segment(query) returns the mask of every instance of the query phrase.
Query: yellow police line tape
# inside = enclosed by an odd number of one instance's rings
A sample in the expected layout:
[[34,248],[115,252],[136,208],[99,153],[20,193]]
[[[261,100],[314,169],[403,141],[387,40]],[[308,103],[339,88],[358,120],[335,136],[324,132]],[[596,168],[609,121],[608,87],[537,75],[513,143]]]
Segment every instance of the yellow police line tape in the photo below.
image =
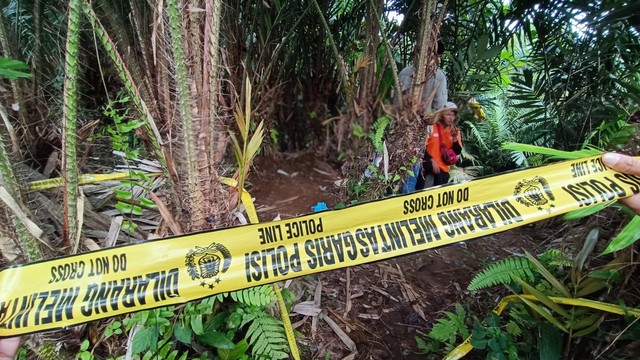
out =
[[[548,297],[548,299],[557,304],[590,308],[620,315],[630,315],[636,317],[640,317],[640,309],[629,308],[593,300],[577,298],[553,297]],[[497,316],[501,314],[509,303],[523,301],[523,299],[534,302],[540,302],[540,299],[533,295],[510,295],[503,298],[493,311]],[[456,360],[460,359],[473,349],[471,342],[471,335],[462,343],[452,350],[445,356],[444,360]]]
[[[85,185],[97,183],[114,180],[130,179],[132,175],[128,172],[123,172],[119,173],[97,174],[88,174],[80,175],[78,183],[81,185]],[[62,178],[53,178],[30,182],[28,189],[30,191],[39,191],[46,190],[62,186],[64,179]],[[161,176],[163,173],[145,173],[145,175],[150,177]]]
[[[281,317],[289,345],[292,356],[294,360],[300,360],[300,357],[293,329],[280,288],[277,283],[273,283],[274,291],[276,295]],[[259,221],[253,201],[249,193],[244,188],[240,188],[241,200],[246,210],[252,224],[257,224]],[[238,187],[238,182],[234,179],[224,177],[221,178],[221,182],[232,187]]]
[[[289,344],[291,350],[291,354],[294,360],[299,360],[300,358],[293,330],[282,294],[278,285],[274,283],[274,291],[276,295],[285,331]],[[120,173],[98,174],[84,174],[79,177],[79,185],[84,185],[108,181],[130,179],[132,175],[128,172]],[[251,223],[255,224],[259,223],[258,215],[250,195],[243,187],[240,191],[241,201],[245,207]],[[49,179],[34,181],[29,184],[29,191],[39,191],[46,190],[62,186],[64,182],[62,178]],[[238,187],[238,183],[235,179],[223,177],[220,179],[223,184],[233,187]],[[159,176],[163,173],[146,173],[146,176]]]
[[136,311],[177,304],[208,297],[217,293],[233,291],[315,273],[392,258],[495,233],[640,192],[640,177],[621,174],[606,168],[599,157],[589,157],[505,174],[355,205],[344,209],[326,211],[280,221],[247,225],[121,246],[40,262],[6,268],[0,271],[0,338],[60,328]]

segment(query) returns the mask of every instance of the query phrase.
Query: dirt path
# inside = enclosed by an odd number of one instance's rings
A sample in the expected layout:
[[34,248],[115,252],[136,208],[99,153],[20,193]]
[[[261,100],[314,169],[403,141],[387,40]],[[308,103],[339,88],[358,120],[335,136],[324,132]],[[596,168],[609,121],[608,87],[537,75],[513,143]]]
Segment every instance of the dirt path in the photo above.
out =
[[[424,355],[417,354],[415,337],[428,332],[441,311],[452,310],[455,302],[469,302],[471,295],[465,290],[469,280],[483,267],[496,260],[522,253],[523,249],[537,249],[542,245],[530,236],[535,233],[538,239],[545,238],[540,229],[532,231],[536,224],[469,241],[464,245],[454,245],[374,263],[302,277],[287,283],[288,288],[296,297],[296,304],[292,312],[292,322],[299,333],[297,337],[303,359],[341,359],[349,356],[353,359],[425,359]],[[335,182],[340,179],[339,171],[312,153],[284,154],[278,159],[261,158],[257,160],[250,180],[253,186],[250,191],[255,200],[260,221],[289,218],[313,212],[311,207],[321,201],[332,208],[336,205]],[[320,309],[323,319],[313,316]]]

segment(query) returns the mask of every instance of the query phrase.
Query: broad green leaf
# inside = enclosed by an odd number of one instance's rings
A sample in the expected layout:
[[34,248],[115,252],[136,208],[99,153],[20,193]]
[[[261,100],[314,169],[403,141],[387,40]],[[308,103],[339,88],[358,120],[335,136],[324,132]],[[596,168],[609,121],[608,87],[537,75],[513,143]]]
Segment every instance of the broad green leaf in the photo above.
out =
[[132,199],[133,196],[131,192],[117,189],[115,189],[114,192],[117,198],[120,199],[124,200],[128,200]]
[[133,339],[132,348],[132,353],[135,355],[143,352],[151,348],[157,344],[159,335],[157,327],[150,327],[146,328],[143,328],[137,331]]
[[84,340],[81,345],[80,347],[80,351],[84,351],[88,350],[88,349],[90,345],[90,344],[89,340]]
[[620,272],[616,269],[607,269],[603,270],[596,270],[589,273],[588,276],[597,279],[602,279],[607,280],[613,282],[618,282],[622,279],[621,278]]
[[634,243],[640,238],[640,216],[635,216],[620,232],[611,242],[603,252],[602,254],[608,254],[617,251],[621,250]]
[[549,324],[542,323],[540,326],[540,338],[539,342],[540,352],[540,360],[556,360],[561,358],[564,339],[563,334],[559,332],[557,328],[554,327]]
[[192,331],[191,329],[180,322],[177,322],[174,328],[174,335],[177,340],[183,343],[187,344],[191,344],[192,338]]
[[142,210],[140,206],[130,204],[121,202],[118,202],[115,207],[123,214],[129,214],[138,215],[138,216],[142,215]]
[[202,315],[196,315],[198,316],[193,316],[190,318],[190,322],[191,328],[196,335],[200,335],[204,334],[204,331],[202,319]]
[[148,208],[150,208],[154,209],[158,206],[152,200],[145,198],[140,198],[139,200],[141,204],[142,205]]
[[235,344],[231,341],[223,334],[217,331],[212,331],[201,335],[197,336],[198,341],[202,343],[206,344],[219,349],[234,349]]
[[245,339],[244,339],[234,345],[236,346],[232,349],[224,349],[218,348],[218,357],[222,360],[237,360],[241,358],[247,351],[249,347],[249,345]]
[[0,78],[6,78],[12,80],[20,78],[28,78],[32,75],[28,72],[20,71],[23,70],[29,70],[28,65],[23,62],[16,60],[9,59],[5,57],[0,57]]
[[124,220],[122,223],[121,228],[124,231],[128,231],[133,232],[137,229],[138,225],[135,223],[128,220]]

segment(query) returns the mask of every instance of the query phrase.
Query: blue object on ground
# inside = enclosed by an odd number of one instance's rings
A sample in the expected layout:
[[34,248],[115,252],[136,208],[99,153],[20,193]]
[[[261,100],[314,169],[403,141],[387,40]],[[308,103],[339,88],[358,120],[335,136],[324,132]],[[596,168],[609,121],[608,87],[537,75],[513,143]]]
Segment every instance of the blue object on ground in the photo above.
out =
[[316,205],[312,206],[312,208],[314,212],[318,212],[326,210],[328,210],[328,208],[325,202],[318,202]]
[[414,176],[408,176],[405,180],[402,187],[402,194],[406,194],[412,192],[414,192],[416,189],[417,180],[417,176],[420,172],[420,166],[421,166],[420,162],[416,162],[414,165],[412,170],[414,174]]

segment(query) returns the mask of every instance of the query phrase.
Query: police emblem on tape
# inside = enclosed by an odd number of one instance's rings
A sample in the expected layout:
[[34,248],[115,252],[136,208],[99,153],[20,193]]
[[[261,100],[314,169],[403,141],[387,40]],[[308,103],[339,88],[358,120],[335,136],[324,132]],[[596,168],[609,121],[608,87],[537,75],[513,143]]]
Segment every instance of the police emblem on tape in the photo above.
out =
[[185,258],[185,263],[188,273],[192,280],[199,280],[202,287],[207,287],[213,290],[217,284],[221,281],[219,275],[224,273],[228,270],[231,263],[231,255],[227,248],[221,244],[213,243],[206,247],[199,247],[189,250]]
[[556,199],[551,191],[547,181],[542,177],[536,175],[533,179],[519,181],[514,190],[514,195],[517,201],[527,207],[536,207],[541,211],[545,210],[550,213],[555,206],[551,203]]

